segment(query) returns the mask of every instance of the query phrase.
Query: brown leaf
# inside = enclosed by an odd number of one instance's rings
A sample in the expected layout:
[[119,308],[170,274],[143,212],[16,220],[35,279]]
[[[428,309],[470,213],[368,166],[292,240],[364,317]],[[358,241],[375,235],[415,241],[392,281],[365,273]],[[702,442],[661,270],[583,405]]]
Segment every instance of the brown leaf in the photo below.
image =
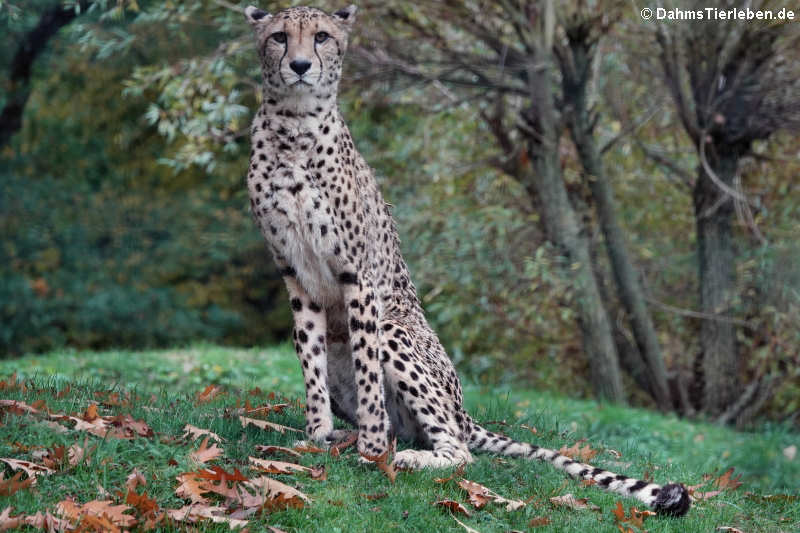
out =
[[[107,518],[113,525],[125,528],[129,528],[137,523],[136,518],[125,513],[133,508],[127,505],[114,505],[113,501],[107,500],[94,500],[81,505],[77,504],[72,500],[68,499],[60,502],[56,505],[57,511],[72,522],[81,521],[89,517],[101,518]],[[89,518],[90,522],[94,522]]]
[[580,440],[570,447],[563,447],[558,450],[559,453],[577,461],[588,462],[592,460],[599,452],[593,449],[587,444],[582,447],[580,446],[585,440]]
[[719,488],[723,490],[734,490],[742,485],[741,478],[741,474],[734,478],[731,477],[734,471],[734,467],[731,467],[723,474],[715,480],[715,485]]
[[268,446],[256,445],[255,450],[260,453],[268,455],[276,454],[280,453],[292,456],[297,458],[301,457],[301,453],[290,448],[283,447],[277,446]]
[[693,499],[698,501],[707,500],[716,496],[717,496],[723,492],[722,490],[713,490],[715,491],[701,492],[696,492],[696,491],[689,493]]
[[326,453],[326,450],[323,449],[308,443],[294,446],[293,450],[300,453]]
[[310,472],[311,478],[318,481],[325,481],[327,478],[327,474],[326,469],[324,465],[320,465],[311,467]]
[[215,459],[222,455],[223,449],[219,448],[216,443],[209,447],[207,446],[210,436],[206,436],[198,449],[189,455],[190,459],[198,463],[205,463]]
[[1,461],[5,462],[14,471],[22,470],[27,474],[29,478],[34,479],[32,485],[36,485],[35,477],[39,475],[47,475],[52,474],[54,470],[45,466],[26,461],[19,460],[8,458],[0,458]]
[[345,439],[337,443],[330,447],[330,455],[334,457],[339,457],[341,451],[356,444],[358,436],[358,431],[351,431]]
[[279,474],[292,474],[298,472],[311,472],[310,468],[292,463],[277,461],[259,459],[254,457],[248,457],[250,463],[266,473]]
[[550,518],[546,516],[540,516],[533,519],[529,521],[528,526],[533,528],[534,527],[549,525],[551,522]]
[[440,483],[445,483],[450,481],[458,477],[463,476],[464,471],[466,467],[466,462],[462,462],[464,463],[459,464],[450,476],[446,478],[434,478],[433,482]]
[[84,463],[88,464],[91,455],[97,447],[88,445],[88,437],[85,439],[82,447],[78,445],[78,443],[73,444],[67,451],[68,460],[68,464],[72,467],[78,466],[79,464]]
[[216,385],[208,385],[204,390],[196,395],[196,403],[199,404],[206,403],[211,401],[220,395],[225,393],[224,392],[221,387]]
[[249,481],[239,470],[235,468],[233,473],[229,473],[218,466],[212,466],[212,467],[204,469],[194,473],[198,477],[205,479],[225,481]]
[[[37,529],[42,529],[49,532],[61,532],[71,530],[72,528],[71,524],[65,520],[57,518],[48,512],[46,513],[38,512],[34,515],[14,517],[17,519],[22,519],[21,523]],[[2,516],[0,516],[0,531],[3,531]]]
[[552,497],[548,500],[555,506],[563,506],[578,510],[586,510],[599,511],[601,508],[589,502],[588,498],[581,498],[577,499],[571,494],[567,494],[559,497]]
[[477,509],[483,508],[486,504],[490,502],[492,498],[489,495],[489,490],[485,487],[477,483],[464,479],[463,479],[457,483],[459,487],[468,492],[469,500],[472,505]]
[[253,408],[249,406],[249,400],[245,407],[245,414],[246,414],[252,417],[255,416],[266,416],[271,412],[282,413],[285,408],[290,405],[286,403],[280,404],[267,404]]
[[301,508],[306,504],[311,503],[311,499],[297,489],[265,476],[262,476],[242,483],[239,488],[240,500],[243,507],[271,510],[276,509],[283,509],[288,507]]
[[656,513],[648,510],[640,511],[635,507],[631,507],[628,515],[627,516],[621,501],[618,501],[616,508],[611,511],[615,517],[616,522],[618,522],[618,527],[622,524],[628,524],[633,526],[640,530],[644,530],[644,520],[651,516],[656,516]]
[[374,462],[378,469],[382,471],[393,484],[397,474],[389,459],[389,449],[379,456],[370,456],[362,453],[360,456],[369,461]]
[[42,412],[32,406],[20,401],[12,400],[0,400],[0,410],[2,410],[16,415],[27,414],[39,414]]
[[230,529],[247,526],[248,521],[229,517],[225,515],[227,509],[219,506],[197,505],[190,505],[174,510],[171,509],[166,511],[167,515],[173,520],[181,522],[195,523],[205,520],[210,520],[215,523],[223,523],[228,525]]
[[286,431],[290,431],[300,433],[303,431],[293,428],[277,424],[263,420],[261,420],[240,416],[239,419],[243,427],[251,424],[265,430],[270,430],[277,431],[282,434]]
[[368,494],[361,494],[362,497],[369,501],[373,501],[381,499],[388,497],[388,493],[386,492],[380,492],[382,493]]
[[468,517],[471,516],[468,510],[460,503],[456,501],[447,499],[434,502],[433,505],[439,506],[444,508],[448,510],[453,513],[460,513]]
[[216,442],[221,443],[225,440],[215,433],[208,430],[202,429],[189,424],[186,424],[183,429],[184,433],[181,438],[187,439],[191,437],[192,440],[195,440],[201,437],[207,436],[215,440]]
[[19,528],[24,522],[24,517],[20,515],[13,517],[11,516],[12,508],[9,506],[4,509],[2,513],[0,513],[0,531],[4,531]]
[[140,495],[134,492],[129,490],[126,495],[125,499],[125,503],[134,507],[141,514],[147,516],[153,516],[159,509],[158,503],[154,500],[149,498],[146,493]]
[[0,496],[3,496],[7,497],[12,495],[18,491],[29,487],[33,485],[35,478],[33,477],[29,477],[21,482],[20,479],[23,473],[22,471],[19,471],[8,479],[4,479],[4,474],[0,471]]
[[147,484],[146,478],[143,475],[137,468],[134,468],[132,472],[127,476],[125,486],[129,492],[133,492],[138,486]]
[[715,531],[723,531],[731,533],[744,533],[743,531],[737,528],[729,526],[720,526],[715,529]]

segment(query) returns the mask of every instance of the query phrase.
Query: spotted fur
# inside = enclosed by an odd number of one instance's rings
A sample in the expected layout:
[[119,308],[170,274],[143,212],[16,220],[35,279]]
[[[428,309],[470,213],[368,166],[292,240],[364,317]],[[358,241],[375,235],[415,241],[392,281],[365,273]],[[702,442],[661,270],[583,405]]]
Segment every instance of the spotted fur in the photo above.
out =
[[324,444],[342,436],[333,429],[333,413],[359,428],[358,450],[366,456],[379,456],[388,450],[391,434],[418,443],[426,449],[402,450],[395,455],[394,465],[406,468],[447,467],[473,461],[470,449],[544,460],[574,477],[594,480],[599,487],[634,497],[662,513],[680,515],[689,509],[688,495],[681,485],[659,486],[576,462],[554,451],[512,440],[478,426],[463,409],[460,381],[439,340],[426,321],[402,255],[390,208],[379,192],[373,173],[356,148],[335,103],[343,59],[356,8],[352,6],[330,15],[314,8],[294,7],[272,15],[250,6],[245,13],[254,28],[263,74],[263,103],[253,121],[251,161],[247,181],[252,211],[284,278],[294,318],[294,345],[301,363],[306,391],[306,431],[309,438]]

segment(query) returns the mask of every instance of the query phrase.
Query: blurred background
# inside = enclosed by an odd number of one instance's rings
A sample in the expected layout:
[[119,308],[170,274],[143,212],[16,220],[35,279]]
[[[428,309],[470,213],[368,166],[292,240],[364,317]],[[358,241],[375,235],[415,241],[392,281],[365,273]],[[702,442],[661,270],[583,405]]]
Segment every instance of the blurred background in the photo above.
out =
[[[374,168],[387,201],[394,204],[404,253],[429,318],[463,375],[486,382],[506,381],[583,396],[596,396],[743,425],[760,416],[800,423],[800,98],[800,9],[792,22],[777,17],[789,4],[751,2],[749,8],[772,12],[774,20],[667,20],[680,11],[714,15],[685,1],[648,17],[639,1],[412,1],[360,2],[339,100],[359,150]],[[249,156],[249,122],[261,99],[256,43],[242,13],[246,4],[223,0],[5,0],[0,9],[0,358],[60,349],[157,348],[203,342],[241,346],[267,345],[287,340],[292,322],[282,284],[249,213],[244,178]],[[259,7],[273,12],[291,3],[263,2]],[[329,10],[344,6],[321,2],[318,7]]]

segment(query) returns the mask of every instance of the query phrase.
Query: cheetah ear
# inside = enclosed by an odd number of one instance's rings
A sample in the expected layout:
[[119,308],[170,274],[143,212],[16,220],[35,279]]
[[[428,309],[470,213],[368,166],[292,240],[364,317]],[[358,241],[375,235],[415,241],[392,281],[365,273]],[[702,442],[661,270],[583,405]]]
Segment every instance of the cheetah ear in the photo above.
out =
[[273,16],[261,9],[255,7],[251,5],[245,8],[245,15],[250,24],[255,26],[261,22],[264,22],[270,19]]
[[345,8],[340,9],[333,13],[333,18],[342,24],[348,30],[352,27],[355,20],[355,14],[357,10],[357,6],[351,5]]

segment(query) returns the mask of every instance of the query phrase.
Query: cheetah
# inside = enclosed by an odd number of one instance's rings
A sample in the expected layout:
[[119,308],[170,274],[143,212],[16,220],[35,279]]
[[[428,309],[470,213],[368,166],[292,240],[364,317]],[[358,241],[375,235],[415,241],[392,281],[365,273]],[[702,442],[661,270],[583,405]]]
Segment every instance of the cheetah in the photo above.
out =
[[636,498],[663,515],[685,515],[691,504],[686,488],[680,484],[657,485],[575,461],[555,451],[514,440],[480,427],[463,408],[461,386],[453,365],[427,321],[400,250],[400,242],[389,204],[384,202],[371,169],[356,148],[337,106],[338,87],[349,34],[354,24],[356,5],[329,14],[310,7],[294,7],[272,14],[249,5],[244,14],[254,30],[263,78],[263,102],[253,120],[251,131],[252,148],[247,181],[251,210],[286,285],[294,320],[293,342],[301,365],[306,391],[306,436],[324,445],[342,439],[346,432],[333,429],[333,413],[358,429],[357,447],[362,457],[379,458],[389,451],[391,436],[420,444],[422,448],[397,451],[392,465],[404,469],[441,468],[472,462],[471,449],[546,461],[576,478],[592,480],[601,488]]

